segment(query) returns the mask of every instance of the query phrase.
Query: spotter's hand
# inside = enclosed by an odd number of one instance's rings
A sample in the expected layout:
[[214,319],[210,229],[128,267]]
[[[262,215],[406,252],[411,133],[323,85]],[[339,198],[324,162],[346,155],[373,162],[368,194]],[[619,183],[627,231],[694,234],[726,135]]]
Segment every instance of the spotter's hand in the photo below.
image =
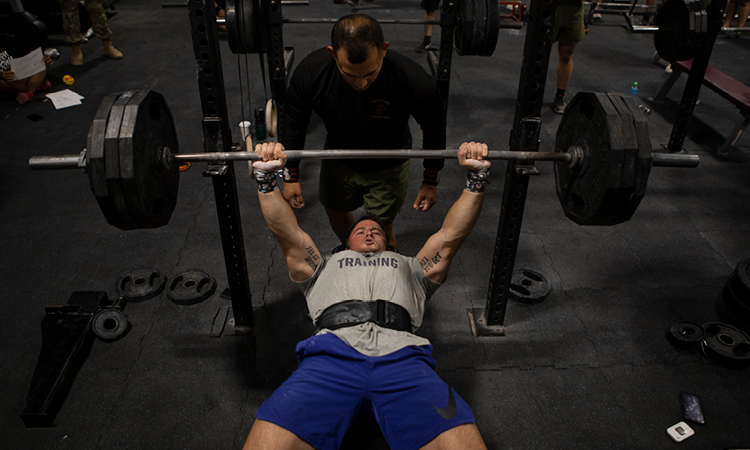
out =
[[260,143],[256,145],[255,150],[260,160],[252,162],[252,168],[268,173],[283,169],[285,165],[287,158],[283,145],[279,143]]
[[469,170],[476,171],[484,169],[488,169],[491,165],[490,161],[483,159],[488,153],[488,148],[486,144],[482,143],[478,143],[471,141],[473,142],[465,142],[459,147],[458,156],[458,163]]

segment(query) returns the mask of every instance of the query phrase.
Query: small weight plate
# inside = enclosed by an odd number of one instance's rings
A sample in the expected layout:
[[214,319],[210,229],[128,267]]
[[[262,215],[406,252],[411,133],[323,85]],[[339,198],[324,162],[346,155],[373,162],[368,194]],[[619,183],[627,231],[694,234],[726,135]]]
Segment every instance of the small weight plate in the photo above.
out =
[[733,276],[733,288],[738,300],[750,306],[750,259],[745,259],[736,266]]
[[733,365],[750,363],[750,339],[747,334],[732,326],[724,323],[716,322],[703,323],[703,329],[705,333],[705,337],[701,342],[701,346],[705,355],[721,363],[729,364]]
[[697,347],[705,336],[705,334],[702,326],[694,322],[686,321],[674,323],[667,331],[667,338],[670,343],[676,347],[683,348],[693,348]]
[[152,268],[144,268],[131,271],[124,274],[119,278],[116,287],[117,292],[120,296],[129,301],[136,302],[148,300],[158,295],[164,290],[167,280],[166,276],[161,273],[157,270]]
[[510,297],[522,303],[533,304],[541,302],[547,298],[551,290],[551,282],[540,273],[530,269],[514,269],[509,292]]
[[169,299],[179,305],[193,305],[203,301],[211,296],[216,291],[216,282],[214,278],[201,271],[192,270],[184,272],[174,277],[168,283],[166,292]]
[[101,339],[107,341],[113,341],[123,336],[126,332],[128,328],[128,321],[125,315],[118,309],[103,309],[94,316],[92,327],[94,334]]

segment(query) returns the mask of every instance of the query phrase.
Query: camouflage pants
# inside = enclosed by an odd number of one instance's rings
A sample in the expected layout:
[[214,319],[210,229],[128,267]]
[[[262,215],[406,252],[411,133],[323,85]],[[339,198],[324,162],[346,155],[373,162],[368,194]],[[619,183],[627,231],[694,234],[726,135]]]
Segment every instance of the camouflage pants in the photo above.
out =
[[[66,39],[66,43],[70,45],[75,44],[81,44],[82,38],[79,11],[79,0],[57,0],[61,5],[63,21]],[[102,5],[101,0],[84,0],[90,15],[94,35],[103,40],[109,39],[112,33],[108,26],[107,18]]]

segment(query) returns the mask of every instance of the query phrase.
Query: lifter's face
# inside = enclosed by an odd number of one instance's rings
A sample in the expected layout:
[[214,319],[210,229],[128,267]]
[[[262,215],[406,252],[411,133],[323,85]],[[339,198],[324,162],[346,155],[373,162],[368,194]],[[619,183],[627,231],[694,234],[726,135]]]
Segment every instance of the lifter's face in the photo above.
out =
[[355,227],[349,236],[348,243],[348,249],[362,253],[373,252],[381,252],[386,250],[387,246],[386,234],[382,228],[375,221],[369,220],[361,220]]
[[379,51],[375,45],[370,47],[369,54],[366,60],[359,64],[353,64],[349,62],[345,48],[340,48],[335,52],[332,46],[326,47],[333,57],[342,76],[347,83],[354,89],[358,91],[364,91],[375,81],[382,67],[383,62],[389,43],[385,42],[383,49]]

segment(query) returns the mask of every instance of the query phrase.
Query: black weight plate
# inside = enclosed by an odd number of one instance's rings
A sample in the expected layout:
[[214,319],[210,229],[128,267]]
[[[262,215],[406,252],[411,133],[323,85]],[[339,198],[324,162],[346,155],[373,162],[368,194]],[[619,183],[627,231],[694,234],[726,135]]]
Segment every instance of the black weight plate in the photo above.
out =
[[115,340],[123,336],[128,329],[128,321],[125,315],[118,309],[104,309],[97,313],[94,317],[92,325],[92,329],[95,335],[101,339],[107,341]]
[[87,136],[86,169],[89,179],[91,189],[104,215],[108,222],[117,221],[119,220],[107,189],[106,180],[106,172],[104,150],[105,135],[110,111],[115,101],[119,98],[120,93],[106,95],[97,111]]
[[619,115],[621,129],[617,131],[621,144],[620,146],[623,150],[622,168],[620,186],[630,188],[635,185],[635,176],[638,153],[638,142],[633,121],[632,111],[627,107],[625,95],[614,93],[608,93],[607,97],[610,101]]
[[485,36],[481,47],[478,54],[481,56],[490,56],[493,54],[496,47],[499,35],[500,19],[498,6],[498,2],[493,0],[485,0],[486,22]]
[[216,291],[216,282],[214,278],[201,271],[186,271],[172,278],[168,283],[166,292],[171,301],[179,305],[194,305],[210,297]]
[[458,22],[454,29],[454,45],[459,55],[470,55],[473,43],[475,20],[474,15],[474,4],[475,0],[459,0],[457,9],[458,17]]
[[673,345],[679,348],[696,348],[698,346],[705,336],[704,330],[700,324],[688,321],[674,323],[667,331],[667,340]]
[[750,307],[750,259],[745,259],[736,266],[734,273],[733,284],[733,288],[738,299]]
[[722,363],[737,364],[745,364],[750,362],[750,339],[747,334],[732,326],[724,323],[716,322],[711,322],[703,324],[705,338],[700,342],[705,355]]
[[658,29],[654,36],[654,45],[657,51],[662,58],[668,61],[681,61],[690,59],[695,56],[695,50],[692,45],[693,31],[690,30],[690,18],[689,16],[692,12],[683,0],[679,0],[671,2],[664,2],[659,9],[656,18],[656,22]]
[[123,274],[118,280],[116,286],[116,290],[121,297],[129,301],[136,302],[148,300],[158,295],[164,290],[167,280],[166,276],[161,273],[157,270],[152,268],[145,268],[143,269],[136,269]]
[[511,298],[523,303],[533,304],[538,303],[546,299],[551,290],[551,285],[550,281],[540,273],[530,269],[519,269],[513,271],[509,294]]
[[[634,195],[635,189],[631,173],[633,155],[638,153],[638,137],[631,119],[623,118],[621,111],[627,111],[621,104],[616,107],[605,93],[578,93],[566,108],[557,131],[555,152],[565,152],[572,146],[581,147],[584,154],[583,164],[573,168],[565,164],[555,164],[557,194],[566,216],[580,225],[613,225],[629,220],[641,199]],[[627,98],[621,101],[635,101]]]
[[[653,162],[653,158],[652,151],[648,120],[635,100],[631,99],[631,100],[622,100],[631,113],[635,132],[638,149],[634,182],[634,189],[630,199],[631,207],[635,210],[646,193],[647,184]],[[619,94],[624,99],[625,95]]]
[[244,49],[242,47],[242,39],[239,29],[242,25],[242,11],[237,9],[236,4],[237,2],[241,2],[243,0],[226,0],[225,11],[225,20],[227,40],[231,53],[238,54],[244,53]]
[[125,106],[131,99],[135,92],[133,91],[126,91],[121,94],[119,98],[115,101],[111,109],[105,134],[104,149],[105,176],[107,189],[109,196],[109,200],[114,207],[115,213],[115,217],[107,217],[108,222],[112,225],[123,230],[137,229],[137,224],[128,211],[127,204],[122,188],[120,180],[119,159],[119,137],[121,124]]
[[473,0],[473,7],[474,23],[472,29],[472,34],[471,46],[469,55],[479,55],[485,41],[488,17],[487,18],[486,0]]
[[164,98],[161,94],[151,91],[136,91],[124,111],[119,140],[119,163],[121,183],[130,216],[134,218],[139,228],[157,228],[167,224],[176,205],[179,182],[179,166],[171,163],[167,169],[160,160],[160,149],[167,147],[173,155],[180,152],[173,118]]
[[739,297],[735,288],[736,284],[735,275],[733,272],[727,280],[722,291],[722,298],[727,308],[732,314],[734,320],[729,320],[729,322],[734,323],[738,321],[747,325],[740,328],[746,328],[750,327],[750,299]]

